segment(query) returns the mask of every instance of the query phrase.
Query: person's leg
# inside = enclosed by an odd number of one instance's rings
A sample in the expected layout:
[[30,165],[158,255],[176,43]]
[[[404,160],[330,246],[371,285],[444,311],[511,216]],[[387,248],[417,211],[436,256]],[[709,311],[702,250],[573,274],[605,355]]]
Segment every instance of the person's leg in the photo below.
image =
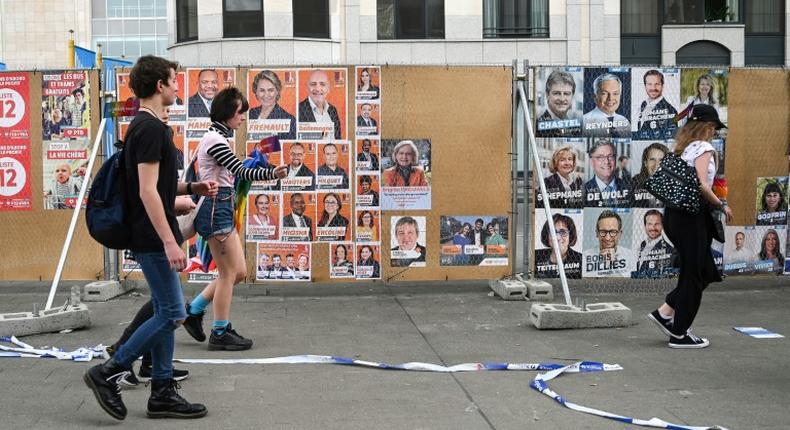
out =
[[236,333],[229,321],[233,290],[234,285],[242,281],[246,273],[246,265],[238,233],[234,230],[226,237],[221,236],[209,238],[209,245],[217,265],[219,276],[216,281],[213,304],[214,321],[209,344],[209,349],[232,350],[246,350],[252,346],[252,341],[244,338]]
[[112,354],[131,337],[132,334],[146,321],[154,315],[154,310],[152,300],[149,300],[140,308],[131,322],[126,328],[119,339],[107,349]]

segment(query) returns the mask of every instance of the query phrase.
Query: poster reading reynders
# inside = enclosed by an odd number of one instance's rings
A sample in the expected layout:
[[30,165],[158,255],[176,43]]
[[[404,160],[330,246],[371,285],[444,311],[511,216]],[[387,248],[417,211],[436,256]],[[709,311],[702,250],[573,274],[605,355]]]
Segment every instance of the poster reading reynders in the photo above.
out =
[[32,210],[32,194],[30,184],[30,159],[31,155],[30,132],[30,118],[26,101],[29,97],[29,82],[27,73],[0,73],[0,211]]
[[257,251],[256,264],[256,280],[265,281],[311,281],[311,244],[281,243],[273,243],[259,242],[256,247]]
[[788,180],[788,176],[782,176],[778,177],[757,177],[757,225],[786,225],[787,221],[788,201],[787,203]]
[[631,134],[630,113],[631,109],[630,98],[631,77],[630,68],[584,68],[585,95],[584,100],[583,135],[591,137],[630,138]]
[[297,138],[301,140],[347,140],[347,112],[346,69],[340,68],[329,68],[327,69],[304,69],[298,71],[298,109]]
[[587,171],[587,181],[585,185],[585,207],[627,208],[632,206],[632,198],[633,186],[630,175],[627,169],[629,165],[630,139],[595,138],[588,140],[588,155],[590,162],[590,167]]
[[391,227],[391,245],[390,258],[392,267],[426,267],[426,217],[422,217],[402,216],[404,217],[393,216],[390,223]]
[[431,189],[430,185],[431,171],[431,142],[427,139],[401,140],[388,140],[382,140],[382,153],[381,166],[383,170],[381,180],[381,205],[384,210],[414,209],[419,210],[431,210]]
[[201,138],[210,125],[210,120],[209,116],[212,102],[217,93],[225,88],[235,85],[235,68],[205,68],[203,69],[187,69],[187,92],[188,96],[187,113],[187,137]]
[[582,135],[582,114],[584,93],[583,88],[584,77],[583,68],[577,67],[551,68],[537,68],[536,84],[537,106],[536,110],[539,114],[537,118],[536,137],[573,137]]
[[74,207],[82,184],[84,180],[88,161],[88,148],[90,136],[90,108],[88,76],[87,71],[53,71],[42,74],[42,122],[44,193],[44,209],[65,209]]
[[[571,279],[581,279],[582,271],[583,214],[582,209],[566,209],[564,210],[552,210],[552,218],[557,238],[566,278]],[[538,278],[559,278],[559,268],[550,234],[550,226],[547,222],[545,210],[535,211],[535,273]]]
[[[542,172],[551,208],[583,208],[586,196],[583,182],[586,178],[587,156],[586,138],[544,138],[539,140],[539,156],[543,167]],[[542,193],[536,191],[536,207],[544,207]],[[539,191],[539,185],[534,188]]]
[[630,209],[589,208],[584,210],[584,246],[582,272],[582,277],[630,277],[636,261],[634,252],[631,248],[632,230],[631,232],[632,221]]
[[247,76],[248,99],[250,104],[247,126],[249,140],[257,140],[270,135],[276,135],[282,140],[296,140],[297,71],[293,69],[250,69]]
[[440,227],[441,242],[440,251],[440,265],[445,266],[504,266],[508,264],[508,221],[506,216],[440,216]]
[[631,108],[631,129],[634,139],[645,140],[673,139],[677,131],[677,126],[674,120],[680,105],[680,68],[632,68],[631,73],[632,103]]

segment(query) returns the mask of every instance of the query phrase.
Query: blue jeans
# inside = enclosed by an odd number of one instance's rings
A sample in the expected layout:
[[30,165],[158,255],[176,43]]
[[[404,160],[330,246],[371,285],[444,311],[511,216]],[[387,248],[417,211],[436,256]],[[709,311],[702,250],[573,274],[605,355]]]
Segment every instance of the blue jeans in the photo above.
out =
[[172,363],[174,348],[174,330],[179,326],[178,321],[186,319],[186,313],[180,281],[178,274],[170,265],[165,252],[135,252],[136,259],[140,265],[151,292],[154,311],[154,316],[141,325],[114,355],[113,360],[119,365],[125,368],[130,368],[133,362],[147,351],[151,352],[153,364],[152,373],[152,379],[172,379]]
[[219,187],[217,197],[206,197],[198,211],[195,221],[195,228],[197,233],[206,239],[215,236],[224,236],[229,234],[234,228],[234,217],[235,195],[233,187]]

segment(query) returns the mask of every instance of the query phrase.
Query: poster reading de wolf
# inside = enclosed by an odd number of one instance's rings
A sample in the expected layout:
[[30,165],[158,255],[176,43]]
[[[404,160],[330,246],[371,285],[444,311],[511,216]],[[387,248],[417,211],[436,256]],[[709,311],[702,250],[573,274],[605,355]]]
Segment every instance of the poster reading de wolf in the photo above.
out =
[[381,141],[382,147],[381,167],[383,171],[381,178],[381,205],[383,210],[431,210],[431,142],[427,139],[386,139]]
[[508,220],[505,215],[498,216],[440,216],[440,265],[445,266],[506,266],[508,262]]
[[31,172],[30,161],[31,155],[29,107],[27,101],[29,97],[29,82],[27,73],[0,73],[0,211],[32,210],[32,196],[30,184]]
[[584,77],[583,68],[577,67],[549,68],[543,67],[537,69],[536,86],[537,110],[539,114],[537,118],[536,137],[577,137],[582,135],[582,118],[584,94],[583,81]]

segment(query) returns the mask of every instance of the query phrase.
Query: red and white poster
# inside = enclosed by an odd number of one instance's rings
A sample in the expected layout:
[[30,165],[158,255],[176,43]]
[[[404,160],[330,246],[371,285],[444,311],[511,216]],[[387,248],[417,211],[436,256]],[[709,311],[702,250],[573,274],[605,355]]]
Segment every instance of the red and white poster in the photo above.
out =
[[30,183],[30,159],[31,155],[30,138],[30,117],[28,111],[29,107],[26,102],[29,98],[29,82],[27,73],[0,73],[0,211],[32,210],[32,199]]

